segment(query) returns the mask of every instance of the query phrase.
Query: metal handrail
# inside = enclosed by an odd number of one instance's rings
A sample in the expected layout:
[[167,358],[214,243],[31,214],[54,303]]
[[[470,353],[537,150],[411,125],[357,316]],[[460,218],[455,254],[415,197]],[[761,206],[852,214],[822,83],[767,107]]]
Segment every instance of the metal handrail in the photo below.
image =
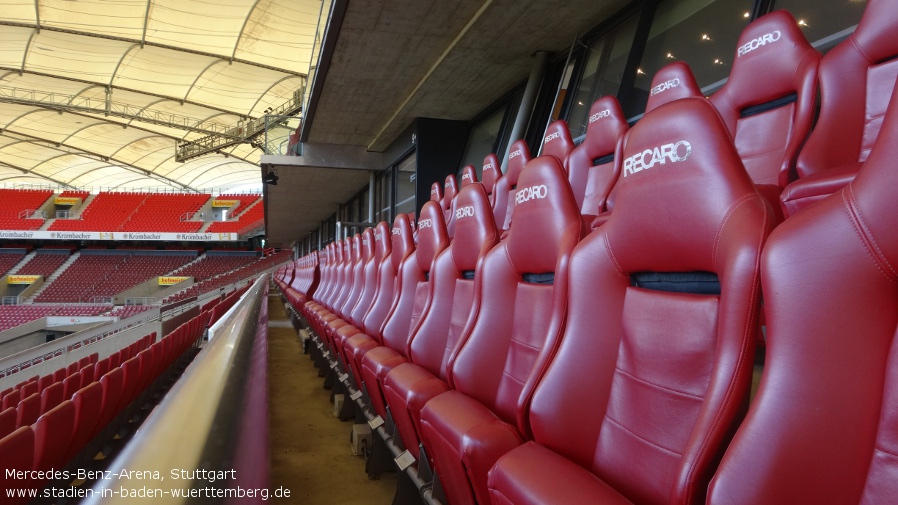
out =
[[[134,499],[121,495],[120,490],[142,487],[158,489],[160,493],[151,500],[157,504],[177,504],[200,500],[205,503],[233,501],[234,496],[226,497],[227,493],[240,489],[268,490],[267,458],[267,411],[259,412],[258,406],[267,404],[267,398],[260,398],[259,380],[267,382],[264,360],[260,360],[259,349],[266,336],[259,333],[260,318],[267,310],[268,276],[261,276],[243,296],[210,330],[210,342],[197,356],[165,398],[153,411],[135,435],[108,468],[126,468],[158,475],[165,480],[135,481],[122,474],[98,481],[83,504],[132,504]],[[259,439],[253,447],[261,451],[254,457],[246,452],[247,421],[265,415],[264,427],[254,426],[251,435]],[[196,470],[218,472],[219,478],[212,481]],[[192,497],[176,496],[172,489],[195,493]],[[172,472],[187,471],[187,479],[174,479]],[[246,467],[248,458],[254,467]]]

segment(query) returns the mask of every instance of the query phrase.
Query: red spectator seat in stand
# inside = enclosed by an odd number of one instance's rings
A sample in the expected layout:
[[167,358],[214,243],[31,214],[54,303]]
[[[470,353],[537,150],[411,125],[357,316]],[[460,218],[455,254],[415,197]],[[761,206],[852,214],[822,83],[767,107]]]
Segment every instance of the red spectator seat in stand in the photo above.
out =
[[[343,324],[333,332],[333,338],[336,351],[345,366],[343,370],[349,370],[350,366],[346,363],[343,351],[343,345],[346,339],[363,331],[363,321],[364,315],[370,302],[370,292],[365,307],[356,309],[364,293],[370,288],[372,292],[376,284],[377,267],[378,263],[376,242],[374,238],[374,232],[373,228],[368,228],[361,234],[360,243],[359,259],[354,271],[352,291],[345,305]],[[355,319],[352,314],[356,314]]]
[[440,203],[442,202],[442,185],[438,182],[434,182],[431,187],[430,196],[430,200]]
[[740,36],[736,53],[728,81],[710,99],[721,114],[731,133],[746,169],[760,192],[771,204],[777,223],[783,220],[780,196],[782,189],[795,178],[795,163],[800,148],[806,139],[814,117],[817,77],[820,55],[808,42],[793,16],[786,11],[780,10],[760,17],[745,28]]
[[31,481],[7,477],[7,470],[30,471],[34,469],[34,447],[35,443],[34,434],[31,426],[23,426],[0,440],[0,457],[4,471],[0,473],[0,490],[3,494],[5,504],[12,505],[26,504],[30,499],[26,497],[22,498],[14,498],[7,495],[8,490],[28,488]]
[[605,202],[620,173],[622,140],[628,126],[622,110],[616,98],[612,96],[604,96],[595,101],[590,108],[587,129],[583,142],[572,151],[568,159],[568,178],[578,205],[586,223],[590,224],[595,217],[605,211]]
[[75,393],[71,400],[75,409],[75,421],[71,444],[65,457],[66,461],[72,460],[90,441],[95,430],[101,413],[103,396],[103,389],[99,382],[92,382]]
[[[745,171],[727,129],[714,107],[704,98],[684,98],[652,110],[629,131],[624,148],[624,171],[620,180],[617,207],[607,223],[584,240],[571,255],[568,312],[562,343],[541,379],[529,405],[519,403],[520,419],[534,439],[502,457],[489,474],[489,490],[497,504],[601,503],[655,505],[703,505],[708,482],[745,409],[750,388],[759,305],[758,266],[762,248],[770,227],[770,210]],[[666,154],[662,159],[648,156],[657,149]]]
[[531,158],[529,148],[524,140],[516,140],[509,150],[506,173],[498,180],[494,192],[494,216],[499,230],[508,230],[514,209],[515,194],[520,174],[523,168]]
[[[478,181],[475,168],[471,165],[467,165],[462,168],[461,183],[461,189],[471,184],[477,183]],[[450,212],[447,219],[447,231],[450,238],[453,238],[455,233],[455,222],[457,218],[456,208],[458,203],[456,203],[458,196],[456,195],[453,199],[450,205]]]
[[501,171],[501,165],[496,154],[490,153],[483,160],[481,181],[488,196],[489,197],[491,206],[494,206],[494,192],[497,182],[503,175]]
[[[46,388],[41,394],[40,413],[42,415],[54,408],[62,402],[64,398],[64,384],[57,382]],[[80,384],[80,377],[78,377],[78,380]],[[77,374],[72,376],[73,377],[77,377]]]
[[820,110],[816,125],[801,150],[796,165],[798,180],[786,186],[781,197],[786,219],[838,190],[851,180],[866,159],[883,123],[883,117],[898,75],[898,10],[893,0],[869,0],[856,30],[845,40],[826,54],[819,66]]
[[581,218],[562,165],[555,156],[540,156],[530,161],[522,171],[515,200],[515,214],[507,237],[489,252],[482,261],[474,287],[471,317],[447,363],[450,390],[428,401],[421,412],[421,438],[451,504],[489,503],[486,484],[487,472],[500,456],[522,442],[522,435],[516,426],[542,368],[553,353],[563,330],[567,289],[567,269],[571,252],[581,237]]
[[17,427],[17,409],[14,407],[9,407],[0,412],[0,439],[12,433]]
[[431,272],[431,285],[421,318],[413,329],[408,349],[410,363],[400,364],[387,374],[383,382],[385,399],[405,447],[416,453],[419,444],[420,422],[420,410],[428,400],[448,389],[447,364],[463,332],[471,311],[476,276],[484,274],[476,269],[484,257],[498,241],[499,235],[494,222],[486,193],[479,184],[461,190],[457,199],[459,212],[463,211],[458,220],[457,234],[450,246],[435,258]]
[[[788,220],[776,229],[765,247],[761,265],[768,328],[765,366],[756,398],[722,461],[709,490],[708,505],[762,504],[769,505],[849,505],[893,503],[898,495],[898,457],[898,339],[898,288],[898,170],[898,90],[894,90],[881,130],[856,178],[836,193]],[[867,8],[882,6],[888,2],[871,2]]]
[[458,184],[455,175],[451,174],[446,177],[443,186],[443,194],[440,202],[445,214],[451,207],[451,203],[457,194],[459,190]]
[[464,189],[468,185],[479,182],[477,177],[476,170],[473,165],[467,165],[462,168],[461,175],[461,180],[460,189]]
[[40,415],[41,398],[40,393],[34,393],[29,396],[18,403],[17,408],[17,426],[19,427],[33,424]]
[[416,249],[400,265],[397,277],[397,292],[394,296],[395,300],[381,330],[383,346],[374,348],[365,353],[361,361],[362,382],[369,395],[371,407],[378,416],[386,417],[386,404],[383,398],[382,383],[385,376],[395,366],[406,361],[410,335],[422,314],[429,287],[428,280],[434,258],[449,245],[449,240],[442,217],[442,211],[439,206],[428,202],[422,208],[418,224],[418,243]]
[[40,417],[34,425],[35,443],[35,458],[34,469],[40,471],[52,469],[58,469],[64,466],[75,425],[75,408],[71,401],[66,400]]

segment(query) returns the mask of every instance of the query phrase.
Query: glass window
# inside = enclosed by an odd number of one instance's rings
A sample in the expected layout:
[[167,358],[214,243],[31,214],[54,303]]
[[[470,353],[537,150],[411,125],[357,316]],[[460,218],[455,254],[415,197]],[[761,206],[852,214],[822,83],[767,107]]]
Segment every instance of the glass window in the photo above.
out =
[[482,170],[482,162],[486,155],[492,152],[497,148],[498,140],[500,134],[503,121],[507,109],[507,105],[504,107],[500,107],[472,126],[468,139],[462,165],[463,166],[470,164],[476,168],[479,180]]
[[852,32],[859,21],[866,6],[866,0],[776,0],[773,8],[788,10],[795,17],[809,41],[821,52],[826,52],[848,36]]
[[384,171],[378,179],[377,187],[378,200],[375,206],[377,210],[377,219],[386,221],[392,223],[393,218],[392,207],[392,168]]
[[635,35],[639,17],[636,14],[615,29],[601,38],[587,49],[583,75],[575,89],[570,112],[567,119],[572,137],[577,138],[585,134],[589,108],[595,100],[603,96],[617,94]]
[[741,30],[749,23],[754,0],[667,0],[659,3],[653,20],[645,50],[636,75],[634,89],[627,103],[622,105],[628,118],[643,113],[648,97],[652,78],[659,69],[670,62],[681,60],[689,64],[703,92],[708,95],[724,83],[729,74]]
[[416,160],[416,153],[415,152],[400,161],[396,168],[396,213],[404,213],[409,214],[414,217],[416,213],[416,171],[417,167]]

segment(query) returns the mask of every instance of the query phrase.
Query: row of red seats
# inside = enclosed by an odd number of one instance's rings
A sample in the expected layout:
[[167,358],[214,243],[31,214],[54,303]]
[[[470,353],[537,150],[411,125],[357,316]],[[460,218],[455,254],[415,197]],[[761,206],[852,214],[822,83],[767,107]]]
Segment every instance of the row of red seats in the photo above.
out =
[[[888,384],[895,370],[893,352],[896,327],[896,173],[893,162],[898,153],[898,99],[894,99],[858,176],[832,196],[788,219],[767,239],[778,218],[767,188],[753,179],[726,118],[713,102],[693,95],[660,98],[688,76],[675,67],[663,70],[645,115],[619,142],[620,176],[614,186],[614,211],[587,234],[563,158],[547,153],[524,165],[514,195],[514,217],[503,240],[487,192],[481,184],[466,185],[456,196],[452,217],[436,202],[427,202],[418,219],[416,247],[407,216],[396,217],[388,247],[372,230],[329,246],[319,255],[321,284],[293,309],[302,314],[347,387],[366,391],[371,412],[390,420],[396,431],[384,435],[419,456],[413,468],[434,470],[441,485],[423,489],[452,504],[483,503],[887,503],[898,490],[893,479],[895,397]],[[859,28],[844,46],[864,47],[872,39],[894,41],[895,1],[871,1]],[[767,308],[767,361],[757,398],[745,420],[762,288]],[[781,13],[761,19],[747,29],[740,47],[776,30],[789,41]],[[382,320],[370,316],[385,299],[390,308]],[[758,78],[773,81],[773,67]],[[454,219],[454,237],[450,239],[447,222]]]
[[226,232],[235,233],[246,233],[264,224],[264,207],[260,200],[250,207],[244,212],[238,215],[236,220],[213,222],[206,231],[209,233],[222,233]]
[[39,210],[53,194],[52,190],[5,189],[0,189],[0,198],[3,202],[3,206],[0,210],[0,229],[9,230],[35,230],[41,227],[44,221],[42,218],[28,219],[19,216],[26,210]]
[[[0,437],[0,464],[4,469],[45,472],[52,469],[60,470],[72,465],[80,467],[81,459],[92,460],[100,444],[117,432],[117,425],[127,422],[152,392],[151,384],[174,368],[175,363],[184,365],[189,356],[187,351],[197,345],[211,317],[211,312],[204,312],[179,327],[157,342],[152,334],[102,360],[68,373],[72,367],[50,377],[55,381],[58,375],[68,374],[61,384],[57,381],[45,388],[44,395],[61,387],[66,390],[66,382],[77,382],[80,387],[69,397],[63,392],[61,402],[45,411],[38,410],[33,423],[17,423],[17,429]],[[47,479],[17,479],[5,474],[0,477],[0,490],[10,503],[27,503],[28,497],[11,499],[6,490],[27,489],[40,489],[47,483]],[[27,400],[34,398],[40,393],[33,393]],[[0,413],[1,420],[8,410]],[[74,383],[67,390],[75,388]]]
[[58,252],[55,249],[53,253],[39,251],[25,264],[18,269],[17,273],[23,275],[40,275],[46,278],[52,274],[70,258],[71,251]]
[[20,261],[24,258],[25,254],[24,252],[13,250],[7,251],[0,251],[0,275],[4,275],[8,272]]

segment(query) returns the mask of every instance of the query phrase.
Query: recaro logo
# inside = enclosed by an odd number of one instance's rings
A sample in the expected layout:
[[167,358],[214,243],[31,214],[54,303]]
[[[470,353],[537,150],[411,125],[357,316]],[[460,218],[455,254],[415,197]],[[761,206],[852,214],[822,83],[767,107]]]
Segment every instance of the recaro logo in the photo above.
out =
[[483,171],[490,170],[494,169],[493,165],[490,163],[487,164],[483,166]]
[[509,159],[511,159],[515,157],[523,155],[521,150],[517,150],[512,152],[509,155]]
[[451,184],[448,182],[447,181],[444,185],[444,189],[445,188],[447,189],[451,187]]
[[456,209],[456,220],[460,220],[465,218],[474,216],[474,206],[467,206]]
[[782,35],[780,31],[777,30],[758,37],[739,47],[737,51],[737,57],[740,57],[765,45],[771,43],[773,43],[781,39]]
[[692,151],[691,145],[687,140],[682,140],[675,143],[671,143],[645,150],[625,159],[623,164],[624,170],[624,177],[634,174],[643,170],[652,168],[657,164],[666,164],[668,161],[672,163],[685,161],[690,155]]
[[471,175],[467,173],[464,173],[462,177],[463,180],[471,180]]
[[393,235],[400,235],[400,229],[397,227],[395,227],[391,229],[392,236]]
[[543,184],[544,185],[536,185],[518,189],[515,198],[515,204],[518,205],[534,199],[545,199],[548,195],[548,190],[547,186]]
[[604,110],[596,113],[590,116],[588,122],[591,123],[603,118],[610,117],[611,114],[609,108]]
[[432,188],[431,191],[431,195],[433,195],[437,194],[437,190],[436,188]]
[[376,243],[377,242],[383,240],[383,238],[382,234],[378,233],[374,235]]
[[428,228],[432,228],[433,226],[433,221],[430,219],[423,219],[418,222],[418,227],[419,229]]
[[554,132],[545,137],[544,143],[548,143],[556,139],[560,138],[560,134],[558,132]]
[[664,82],[656,86],[651,89],[651,95],[653,96],[660,93],[672,88],[678,87],[681,82],[679,78],[675,78]]

